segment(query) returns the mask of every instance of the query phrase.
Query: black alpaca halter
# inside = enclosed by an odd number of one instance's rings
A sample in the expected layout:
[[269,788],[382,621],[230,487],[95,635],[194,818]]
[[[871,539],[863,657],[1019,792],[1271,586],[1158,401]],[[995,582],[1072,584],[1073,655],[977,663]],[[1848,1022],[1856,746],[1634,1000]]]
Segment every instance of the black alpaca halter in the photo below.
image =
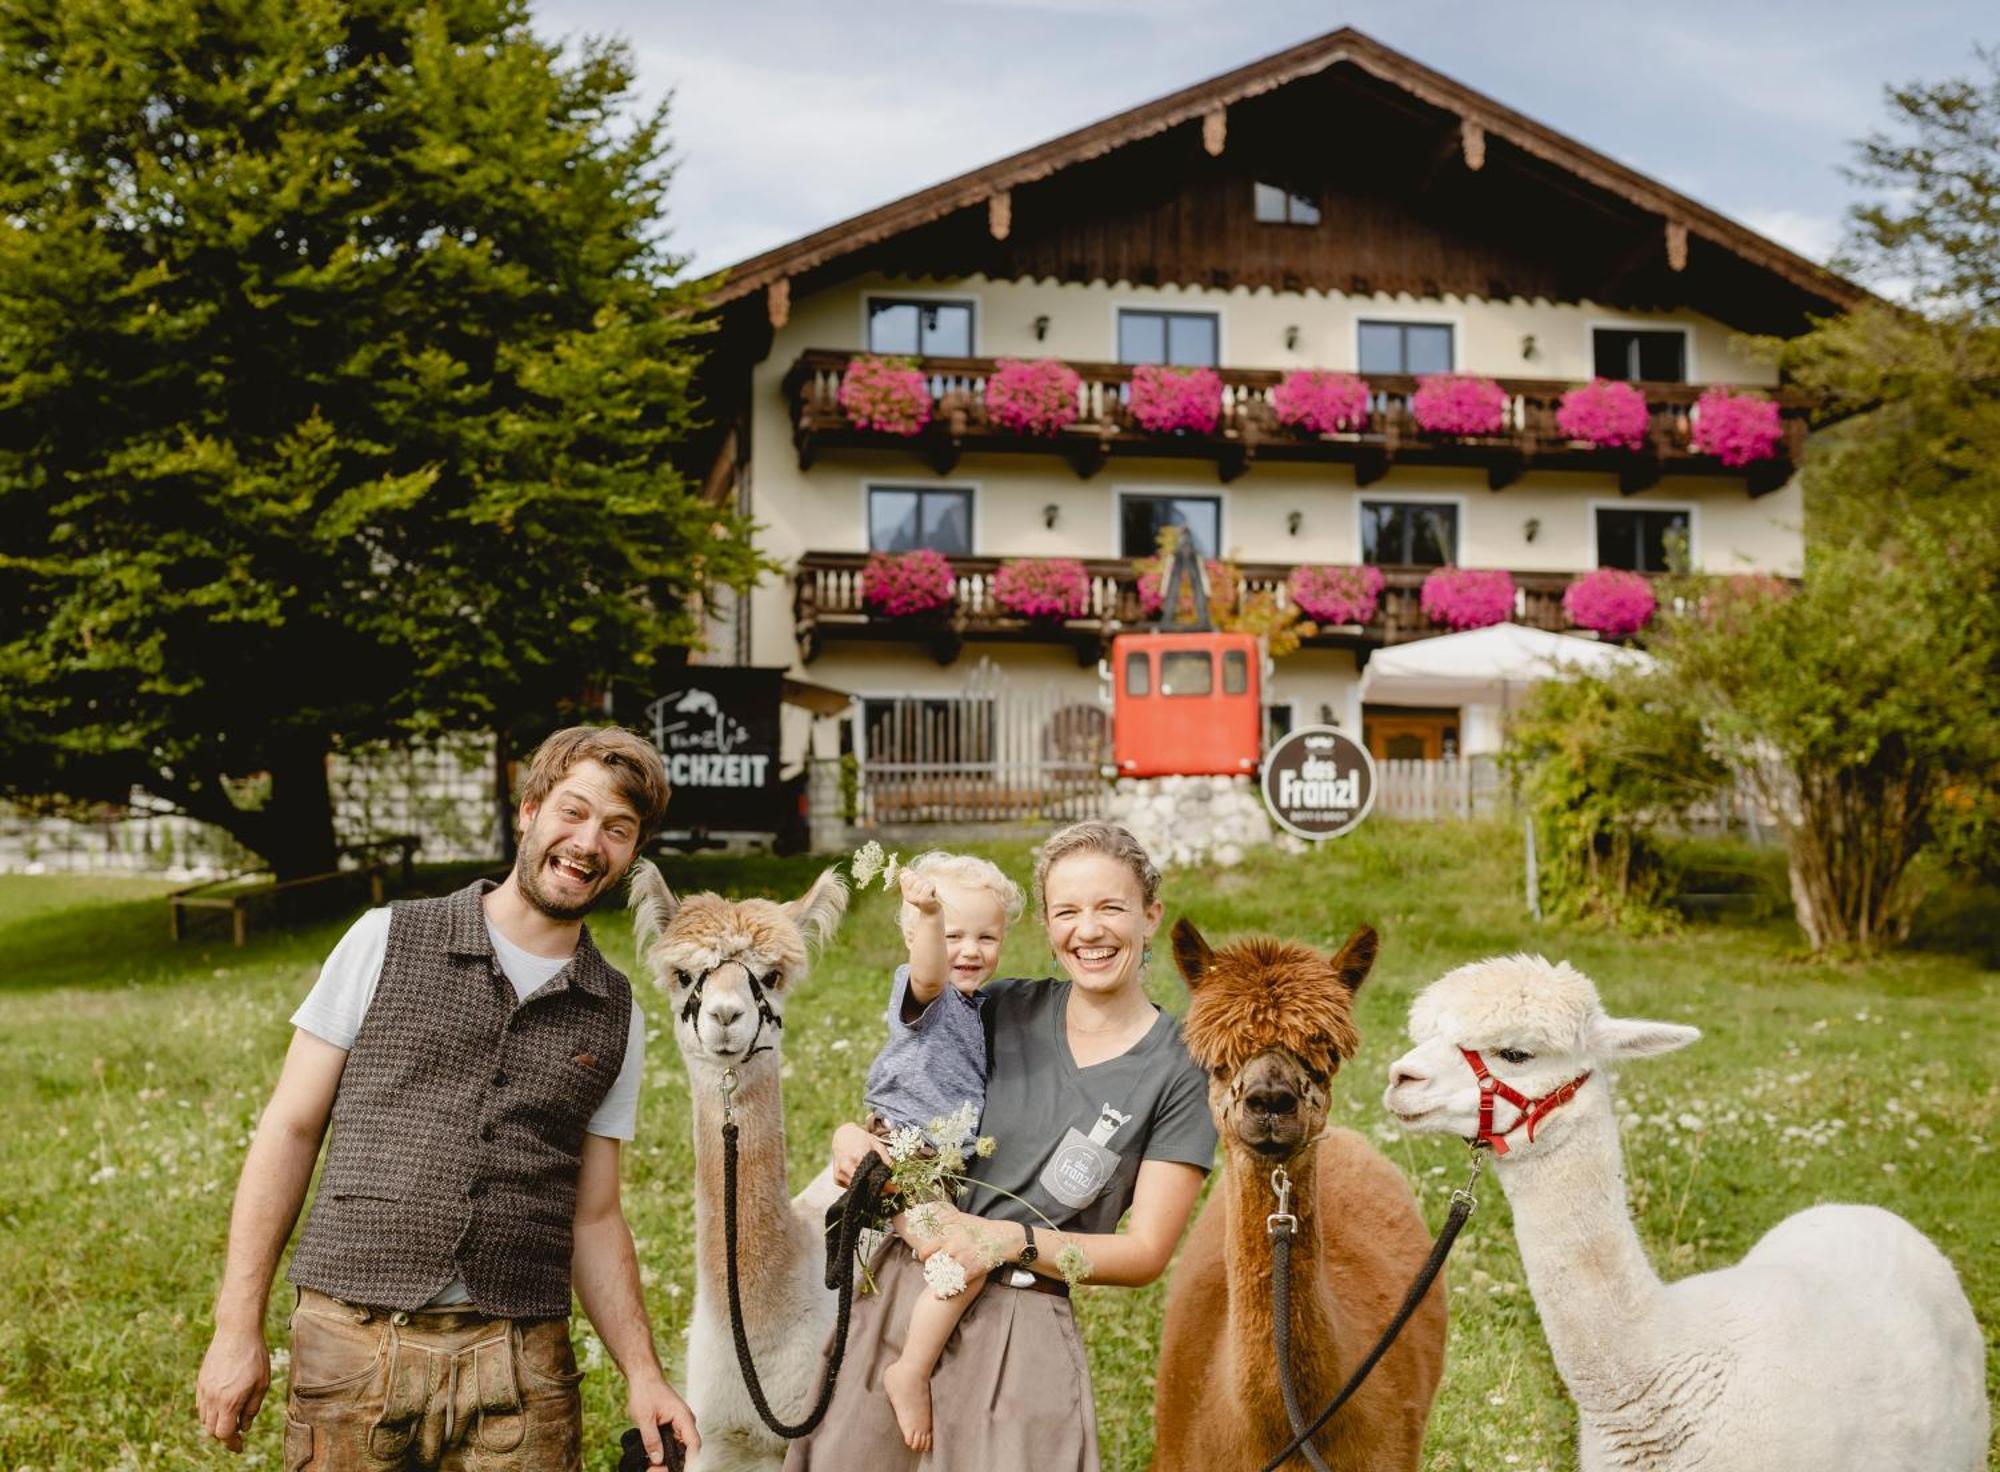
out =
[[783,1018],[771,1005],[768,994],[778,975],[775,967],[760,979],[742,960],[724,961],[694,977],[676,967],[675,976],[689,989],[680,1010],[680,1020],[691,1026],[696,1026],[703,999],[703,990],[709,977],[723,966],[734,964],[743,968],[758,1014],[757,1028],[742,1061],[746,1062],[760,1052],[773,1050],[776,1044],[762,1045],[759,1040],[767,1022],[774,1030],[783,1031]]

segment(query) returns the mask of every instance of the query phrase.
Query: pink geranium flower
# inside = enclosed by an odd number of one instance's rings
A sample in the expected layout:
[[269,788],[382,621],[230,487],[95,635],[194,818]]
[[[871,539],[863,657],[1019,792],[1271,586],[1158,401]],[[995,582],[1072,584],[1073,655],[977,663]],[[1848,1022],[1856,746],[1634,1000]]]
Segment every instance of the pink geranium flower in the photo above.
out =
[[1724,466],[1739,467],[1760,460],[1776,458],[1782,439],[1779,404],[1769,400],[1717,388],[1708,390],[1698,399],[1693,416],[1692,443],[1698,452],[1715,456]]
[[950,605],[954,592],[954,573],[946,557],[933,549],[917,549],[900,554],[876,553],[870,557],[862,573],[863,604],[892,618],[936,611]]
[[1572,624],[1611,637],[1622,637],[1638,631],[1653,614],[1658,604],[1649,580],[1635,572],[1601,567],[1575,580],[1564,593],[1563,608]]
[[1422,378],[1410,401],[1410,410],[1420,429],[1430,433],[1446,435],[1492,435],[1500,432],[1505,422],[1507,395],[1492,379],[1455,375],[1433,375]]
[[1183,369],[1161,365],[1141,365],[1133,369],[1129,400],[1131,417],[1150,433],[1165,434],[1184,430],[1199,434],[1213,433],[1221,417],[1221,380],[1216,370],[1208,368]]
[[1081,562],[1071,558],[1011,560],[1003,564],[994,577],[992,590],[995,601],[1002,609],[1023,617],[1065,619],[1081,617],[1088,607],[1090,586],[1087,571]]
[[1505,570],[1470,569],[1444,565],[1429,573],[1420,591],[1420,605],[1426,616],[1458,632],[1506,622],[1514,611],[1515,590],[1511,575]]
[[1280,423],[1317,434],[1359,430],[1367,424],[1370,408],[1370,394],[1366,382],[1352,374],[1302,370],[1289,373],[1272,391],[1269,399]]
[[842,377],[838,402],[857,428],[902,436],[915,436],[931,418],[931,397],[928,381],[909,358],[857,355],[850,361]]
[[1365,624],[1374,616],[1385,578],[1380,568],[1372,565],[1352,566],[1303,565],[1294,569],[1288,580],[1288,589],[1293,602],[1305,616],[1317,623],[1330,625]]
[[985,401],[989,417],[998,425],[1019,434],[1054,435],[1078,419],[1078,397],[1081,380],[1077,372],[1058,360],[1051,358],[1034,361],[1001,359],[987,382]]
[[1614,380],[1598,379],[1565,392],[1556,413],[1557,430],[1569,439],[1584,441],[1601,448],[1641,449],[1646,441],[1651,420],[1643,394],[1630,383]]

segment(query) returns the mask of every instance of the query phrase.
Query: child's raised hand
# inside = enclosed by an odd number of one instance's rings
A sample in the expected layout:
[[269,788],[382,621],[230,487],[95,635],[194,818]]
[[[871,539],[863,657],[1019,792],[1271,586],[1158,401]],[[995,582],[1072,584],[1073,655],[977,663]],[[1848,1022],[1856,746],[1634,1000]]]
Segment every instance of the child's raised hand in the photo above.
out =
[[906,868],[898,876],[903,898],[922,914],[933,915],[940,912],[941,906],[934,881]]

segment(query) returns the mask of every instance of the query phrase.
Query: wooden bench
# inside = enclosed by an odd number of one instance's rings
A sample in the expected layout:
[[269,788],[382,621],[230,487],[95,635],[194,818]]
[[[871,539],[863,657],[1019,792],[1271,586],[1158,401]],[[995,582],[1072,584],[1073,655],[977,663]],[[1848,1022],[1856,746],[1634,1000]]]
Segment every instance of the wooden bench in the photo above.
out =
[[209,893],[266,871],[252,870],[190,886],[169,895],[170,933],[176,943],[185,937],[195,914],[223,912],[229,916],[234,945],[246,945],[251,907],[357,880],[366,880],[371,906],[380,907],[386,899],[389,851],[399,852],[398,879],[403,888],[412,882],[414,852],[422,840],[415,835],[398,835],[344,848],[339,852],[365,860],[355,869],[340,869],[297,878],[255,885],[226,893]]

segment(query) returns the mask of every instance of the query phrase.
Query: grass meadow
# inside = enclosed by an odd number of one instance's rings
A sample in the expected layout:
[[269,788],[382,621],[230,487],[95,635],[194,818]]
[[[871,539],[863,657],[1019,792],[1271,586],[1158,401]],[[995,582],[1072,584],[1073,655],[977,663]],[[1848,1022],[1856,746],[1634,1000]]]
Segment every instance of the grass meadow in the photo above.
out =
[[[1916,945],[1885,960],[1847,964],[1808,961],[1782,918],[1702,923],[1650,940],[1531,922],[1520,907],[1518,840],[1499,827],[1378,825],[1301,857],[1265,852],[1238,869],[1178,871],[1167,878],[1168,923],[1186,913],[1216,942],[1259,930],[1328,945],[1365,920],[1383,932],[1382,962],[1360,996],[1365,1049],[1336,1083],[1336,1118],[1368,1132],[1417,1189],[1434,1226],[1462,1172],[1464,1148],[1443,1140],[1409,1141],[1388,1126],[1378,1099],[1412,993],[1454,963],[1523,947],[1570,959],[1597,980],[1611,1010],[1695,1022],[1708,1034],[1698,1046],[1620,1075],[1634,1211],[1657,1266],[1671,1278],[1729,1263],[1781,1216],[1823,1200],[1871,1201],[1905,1214],[1955,1260],[1992,1343],[2000,1307],[2000,1195],[1992,1187],[1999,1104],[1992,896],[1964,896],[1927,914]],[[225,934],[170,943],[161,883],[0,875],[0,1412],[0,1472],[188,1468],[233,1462],[199,1435],[191,1405],[236,1172],[287,1042],[288,1017],[350,915],[229,945]],[[1448,1371],[1432,1415],[1427,1468],[1558,1469],[1574,1466],[1573,1419],[1524,1285],[1505,1200],[1490,1179],[1448,1271],[1452,1316]],[[795,1185],[819,1168],[833,1123],[856,1112],[898,946],[890,897],[859,895],[841,934],[793,1001],[785,1036],[790,1158]],[[626,1160],[626,1195],[663,1356],[676,1364],[692,1301],[691,1147],[685,1074],[656,1007],[639,1137]],[[1150,1462],[1154,1365],[1165,1290],[1085,1289],[1079,1296],[1109,1470],[1141,1469]],[[674,887],[791,896],[805,888],[814,860],[670,861]],[[609,1472],[622,1419],[623,1391],[580,1318],[590,1468]],[[1044,974],[1049,960],[1037,928],[1025,921],[1007,941],[1003,973]],[[241,1466],[278,1467],[282,1401],[261,1413]],[[1151,979],[1157,999],[1178,1011],[1181,991],[1162,947]],[[607,915],[598,933],[615,961],[631,955],[623,915]],[[1774,897],[1779,878],[1766,855],[1736,862]],[[1025,882],[1027,843],[987,850]],[[291,1296],[274,1291],[269,1328],[278,1347]]]

